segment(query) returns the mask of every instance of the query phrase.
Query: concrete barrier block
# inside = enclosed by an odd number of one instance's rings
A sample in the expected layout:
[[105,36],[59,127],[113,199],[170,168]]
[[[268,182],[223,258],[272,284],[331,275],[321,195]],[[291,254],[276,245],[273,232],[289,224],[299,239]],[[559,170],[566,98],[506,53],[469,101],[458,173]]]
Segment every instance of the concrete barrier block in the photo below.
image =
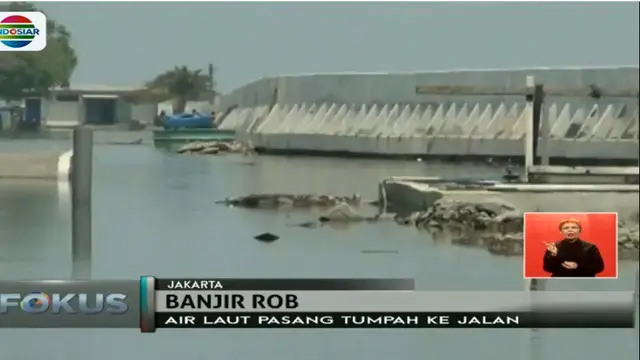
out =
[[630,117],[630,121],[627,127],[623,133],[620,138],[623,139],[630,139],[628,140],[634,139],[636,142],[638,139],[638,125],[639,121],[638,110],[636,107],[634,114]]
[[481,118],[482,112],[481,114],[482,109],[480,104],[477,102],[471,111],[467,120],[463,126],[461,137],[470,137],[475,135],[480,130],[481,124]]
[[508,115],[508,109],[506,103],[501,103],[492,116],[489,133],[489,136],[494,139],[499,138],[505,128],[505,124],[513,120]]
[[383,105],[380,109],[376,116],[369,121],[363,124],[363,127],[361,127],[358,134],[361,136],[375,136],[377,130],[385,121],[388,117],[390,109],[388,105]]
[[600,118],[600,108],[596,103],[590,110],[586,112],[585,118],[583,121],[576,137],[578,139],[590,139],[593,135],[594,129],[598,122]]
[[550,138],[555,138],[560,139],[564,138],[571,124],[572,115],[571,104],[565,104],[560,112],[557,116],[556,120],[552,123],[552,127],[550,133]]
[[343,134],[348,136],[352,136],[356,134],[362,123],[366,118],[368,114],[369,110],[367,105],[362,105],[355,114],[353,114],[351,118],[345,120],[345,128],[342,133]]
[[304,130],[313,119],[318,111],[319,106],[315,104],[311,104],[306,111],[302,112],[300,118],[296,119],[292,119],[288,126],[288,132],[293,133],[300,133],[304,132]]
[[331,105],[332,104],[322,103],[317,110],[313,115],[310,120],[300,124],[297,128],[295,132],[302,133],[311,133],[313,129],[317,127],[317,126],[324,118]]
[[256,119],[254,118],[259,116],[253,116],[261,110],[258,108],[248,108],[243,111],[239,114],[238,115],[238,120],[237,124],[236,129],[243,128],[245,129]]
[[432,116],[432,109],[429,105],[424,108],[420,107],[422,106],[417,107],[408,120],[406,125],[402,131],[402,136],[410,137],[416,134],[417,130],[421,123],[430,123]]
[[320,132],[324,124],[329,118],[333,116],[337,110],[337,104],[331,103],[327,107],[325,112],[317,115],[314,119],[312,123],[310,123],[305,131],[307,133],[314,134]]
[[[504,113],[506,112],[506,108],[503,103],[500,103],[498,107],[494,110],[493,106],[490,104],[487,106],[480,117],[478,130],[476,134],[481,137],[489,139],[493,139],[501,127],[500,121],[504,121]],[[501,114],[499,118],[495,115],[499,113]]]
[[242,113],[247,111],[247,109],[240,109],[236,108],[236,109],[231,110],[219,125],[218,128],[226,130],[233,130],[240,126],[240,116]]
[[526,130],[526,126],[531,108],[531,104],[525,105],[513,127],[511,137],[513,139],[523,139],[525,135]]
[[380,109],[376,116],[374,121],[371,125],[372,130],[379,123],[381,123],[385,121],[389,116],[391,108],[391,106],[387,104],[384,104]]
[[367,114],[364,118],[358,125],[354,135],[359,136],[367,136],[375,125],[379,115],[380,111],[379,106],[375,104],[370,107]]
[[248,109],[243,109],[238,115],[237,125],[236,123],[235,129],[246,129],[254,119],[253,114],[258,110],[255,108],[246,108]]
[[334,135],[343,133],[347,127],[346,121],[348,117],[352,117],[353,105],[349,105],[343,104],[338,110],[338,111],[332,120],[330,128],[326,130],[327,135],[328,134]]
[[615,121],[614,115],[615,111],[615,106],[611,105],[608,105],[600,116],[597,122],[593,128],[592,135],[593,139],[602,140],[606,139],[611,131]]
[[419,137],[429,136],[429,134],[433,133],[442,126],[443,122],[443,117],[444,115],[441,107],[429,107],[422,116],[416,124],[411,135]]
[[407,123],[411,116],[413,111],[412,105],[405,105],[390,129],[389,136],[396,137],[400,136],[407,125]]
[[369,133],[370,136],[376,136],[380,134],[380,133],[384,134],[388,123],[393,116],[392,111],[397,107],[394,105],[385,105],[382,109],[372,126]]
[[632,116],[629,116],[628,109],[626,105],[622,105],[615,110],[614,117],[614,121],[612,122],[611,129],[607,136],[608,139],[620,139],[622,135],[632,120]]
[[335,123],[334,128],[332,134],[337,135],[341,135],[347,133],[350,129],[350,125],[354,120],[357,113],[355,109],[355,105],[350,105],[345,107],[345,113],[337,117]]
[[236,114],[235,117],[236,117],[235,121],[231,122],[227,125],[225,120],[221,125],[220,128],[225,129],[232,129],[237,130],[242,128],[248,126],[247,122],[249,121],[249,115],[253,113],[254,109],[252,108],[248,108],[244,109],[238,109],[232,110],[232,113]]
[[[458,125],[459,114],[466,112],[466,103],[462,105],[462,110],[461,108],[459,112],[457,109],[458,108],[457,104],[453,103],[449,107],[445,113],[442,126],[438,129],[434,129],[433,136],[449,136],[458,134],[461,131]],[[466,116],[466,114],[460,116]]]
[[558,113],[558,107],[556,103],[552,103],[547,109],[547,111],[543,120],[547,122],[548,124],[549,138],[552,138],[553,136],[554,129],[557,125]]
[[577,108],[570,121],[569,126],[563,137],[563,138],[568,139],[577,139],[581,128],[583,123],[586,119],[587,113],[584,108]]
[[505,115],[505,119],[501,123],[502,127],[496,134],[495,138],[502,139],[511,139],[513,136],[513,131],[521,113],[519,105],[515,102],[509,109]]
[[68,182],[71,169],[71,165],[72,151],[64,152],[23,153],[0,153],[0,179],[37,179]]
[[286,114],[286,110],[280,105],[275,105],[271,110],[264,120],[255,128],[254,132],[259,133],[273,133],[278,126],[282,119]]
[[444,125],[445,107],[441,104],[434,109],[430,122],[421,123],[417,130],[418,134],[422,134],[428,136],[437,134],[441,129]]
[[305,107],[305,104],[297,105],[297,104],[292,106],[289,110],[283,117],[282,121],[280,121],[277,127],[273,133],[278,133],[287,132],[291,125],[297,121],[303,116],[303,111],[300,109]]
[[346,115],[350,107],[345,104],[337,106],[337,110],[328,118],[324,122],[319,131],[320,132],[326,134],[333,134],[340,130],[342,126],[343,119]]
[[247,131],[251,133],[258,133],[260,134],[266,132],[268,133],[271,122],[275,122],[275,119],[279,117],[281,112],[281,108],[279,105],[275,105],[265,116],[260,118],[256,118],[256,119],[251,126]]
[[343,121],[349,111],[349,106],[345,104],[339,106],[336,112],[331,117],[331,118],[326,120],[324,124],[320,130],[321,133],[328,134],[334,134],[341,131],[343,127]]
[[[499,103],[497,107],[476,103],[470,111],[467,103],[426,107],[394,104],[381,106],[375,105],[367,106],[326,103],[318,106],[299,104],[290,107],[277,105],[268,112],[268,107],[234,110],[225,121],[227,127],[237,127],[239,133],[251,134],[255,146],[285,150],[345,151],[354,153],[422,155],[427,154],[438,155],[524,156],[523,140],[530,107],[529,103],[522,109],[515,103],[509,107],[504,103]],[[580,107],[573,114],[568,104],[559,111],[557,104],[551,104],[547,109],[547,119],[551,125],[552,140],[549,144],[549,155],[553,157],[636,159],[638,123],[636,106],[632,115],[627,115],[626,108],[611,104],[601,109],[597,106],[590,108]],[[618,141],[605,141],[611,138]]]

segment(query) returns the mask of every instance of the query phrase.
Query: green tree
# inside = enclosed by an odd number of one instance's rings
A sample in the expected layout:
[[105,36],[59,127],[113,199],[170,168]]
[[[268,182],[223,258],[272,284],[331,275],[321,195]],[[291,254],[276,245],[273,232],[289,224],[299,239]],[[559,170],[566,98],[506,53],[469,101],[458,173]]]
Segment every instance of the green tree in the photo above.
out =
[[192,70],[185,66],[176,66],[175,68],[158,75],[151,81],[147,83],[147,89],[164,91],[174,98],[174,103],[173,107],[174,113],[181,113],[185,111],[187,101],[199,100],[202,95],[213,93],[213,83],[212,76],[207,75],[202,73],[201,69]]
[[[21,99],[25,92],[34,92],[40,95],[46,94],[51,88],[68,86],[71,77],[77,65],[77,56],[71,45],[71,35],[63,25],[48,17],[47,26],[47,46],[42,52],[0,52],[0,98],[11,99]],[[24,2],[14,2],[7,4],[0,4],[0,11],[40,11],[31,4]]]

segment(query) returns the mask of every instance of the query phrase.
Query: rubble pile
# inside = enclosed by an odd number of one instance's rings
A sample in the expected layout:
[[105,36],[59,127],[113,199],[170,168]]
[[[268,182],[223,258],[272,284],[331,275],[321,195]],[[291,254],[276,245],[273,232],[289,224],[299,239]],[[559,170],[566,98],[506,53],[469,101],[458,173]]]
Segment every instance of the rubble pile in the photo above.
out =
[[186,154],[184,153],[192,154],[211,155],[215,155],[225,153],[240,153],[244,151],[245,147],[241,142],[233,141],[229,142],[217,141],[208,141],[206,142],[201,142],[189,143],[179,148],[176,152],[179,154]]
[[[396,221],[403,225],[412,225],[429,231],[436,241],[443,239],[449,239],[453,243],[461,245],[486,247],[492,253],[503,255],[522,255],[523,249],[523,214],[510,204],[498,199],[479,202],[468,202],[456,200],[442,199],[435,202],[433,206],[425,211],[413,213],[407,216],[396,216]],[[620,259],[637,259],[640,246],[638,224],[630,224],[620,221],[618,225],[618,246]]]

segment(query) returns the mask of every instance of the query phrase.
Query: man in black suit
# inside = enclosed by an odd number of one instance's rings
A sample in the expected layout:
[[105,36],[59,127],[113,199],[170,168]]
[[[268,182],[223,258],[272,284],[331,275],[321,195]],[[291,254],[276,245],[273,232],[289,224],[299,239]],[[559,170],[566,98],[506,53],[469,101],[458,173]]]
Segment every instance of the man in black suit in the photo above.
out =
[[565,219],[559,223],[559,229],[563,237],[563,241],[545,243],[547,249],[544,255],[543,267],[545,271],[551,273],[553,277],[594,277],[604,270],[604,263],[600,252],[597,246],[593,244],[580,239],[580,235],[582,228],[581,223],[576,219]]

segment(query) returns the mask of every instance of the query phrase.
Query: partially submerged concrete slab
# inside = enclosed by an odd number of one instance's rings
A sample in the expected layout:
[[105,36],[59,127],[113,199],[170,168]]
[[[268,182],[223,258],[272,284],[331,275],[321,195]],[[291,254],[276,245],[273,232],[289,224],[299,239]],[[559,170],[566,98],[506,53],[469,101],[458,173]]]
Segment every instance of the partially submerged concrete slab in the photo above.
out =
[[71,165],[72,151],[65,152],[27,153],[4,153],[0,154],[0,179],[37,179],[63,181],[68,181],[71,170]]
[[392,204],[394,208],[399,206],[410,212],[427,210],[431,204],[424,199],[435,199],[435,193],[440,192],[442,198],[469,201],[484,201],[494,199],[502,199],[515,205],[520,211],[536,211],[577,212],[588,211],[594,212],[613,211],[618,212],[623,219],[637,217],[639,204],[638,194],[639,190],[639,185],[604,185],[560,184],[556,185],[546,184],[506,184],[490,181],[462,181],[455,183],[450,180],[438,178],[400,177],[386,180],[380,183],[380,204]]

